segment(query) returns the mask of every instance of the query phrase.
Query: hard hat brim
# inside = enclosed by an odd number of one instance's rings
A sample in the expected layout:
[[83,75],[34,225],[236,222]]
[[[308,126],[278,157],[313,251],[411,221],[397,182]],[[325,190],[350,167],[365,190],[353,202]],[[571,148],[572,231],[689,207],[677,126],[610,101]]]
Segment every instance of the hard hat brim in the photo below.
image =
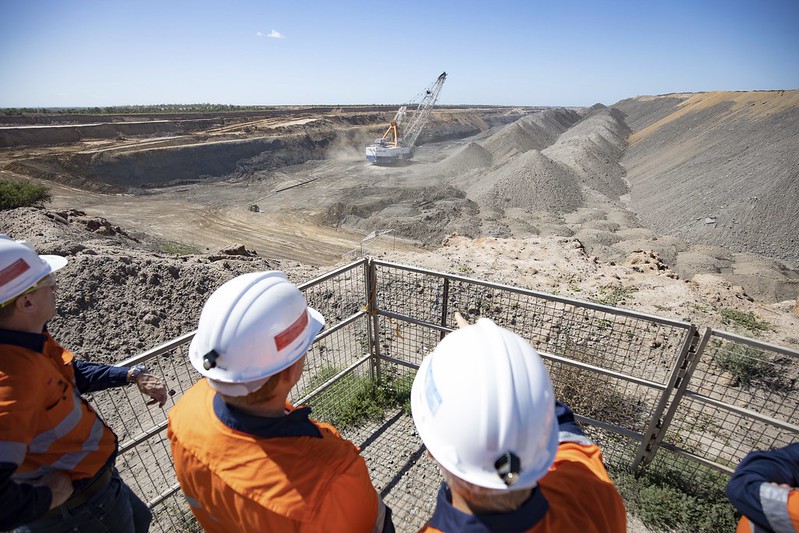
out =
[[64,267],[69,261],[64,257],[56,255],[40,255],[39,257],[43,260],[48,264],[50,268],[50,272],[54,272]]

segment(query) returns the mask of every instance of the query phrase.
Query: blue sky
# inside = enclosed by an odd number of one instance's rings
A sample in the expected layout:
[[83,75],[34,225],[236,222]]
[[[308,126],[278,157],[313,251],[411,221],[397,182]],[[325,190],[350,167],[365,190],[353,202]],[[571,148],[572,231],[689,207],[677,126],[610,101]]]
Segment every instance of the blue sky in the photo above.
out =
[[445,104],[554,105],[610,104],[635,95],[720,90],[799,89],[799,0],[675,0],[664,2],[576,0],[390,1],[142,0],[0,0],[0,107],[93,106],[171,103],[215,103],[245,105],[398,103],[411,99],[445,70],[449,75],[438,102]]

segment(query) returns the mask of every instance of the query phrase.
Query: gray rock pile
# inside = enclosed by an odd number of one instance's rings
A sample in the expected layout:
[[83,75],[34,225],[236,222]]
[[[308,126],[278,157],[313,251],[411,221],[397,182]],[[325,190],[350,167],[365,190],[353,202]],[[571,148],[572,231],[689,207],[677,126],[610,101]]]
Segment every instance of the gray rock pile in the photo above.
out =
[[515,157],[500,167],[483,175],[480,180],[468,190],[468,196],[478,203],[498,208],[521,208],[528,211],[542,211],[569,212],[581,206],[583,202],[581,190],[575,174],[569,168],[547,157],[537,150],[530,150]]

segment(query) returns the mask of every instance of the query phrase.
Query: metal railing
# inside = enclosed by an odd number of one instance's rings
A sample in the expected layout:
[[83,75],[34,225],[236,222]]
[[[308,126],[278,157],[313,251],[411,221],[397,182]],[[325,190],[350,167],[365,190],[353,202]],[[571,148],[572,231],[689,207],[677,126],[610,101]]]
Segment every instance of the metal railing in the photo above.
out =
[[[588,434],[602,447],[606,465],[626,469],[647,468],[650,464],[679,469],[683,475],[702,477],[711,472],[729,473],[750,450],[782,446],[799,439],[795,415],[799,406],[795,370],[799,365],[799,352],[684,322],[583,301],[366,258],[300,285],[309,303],[326,317],[327,327],[317,337],[308,354],[304,373],[289,397],[293,403],[311,405],[315,418],[338,423],[369,407],[364,383],[381,382],[408,383],[421,361],[454,325],[456,310],[472,318],[487,317],[525,337],[539,350],[550,372],[557,397],[571,406]],[[144,362],[165,378],[174,394],[164,410],[147,406],[136,388],[113,389],[93,394],[93,404],[120,437],[119,471],[129,484],[154,510],[153,530],[176,531],[198,529],[179,491],[166,437],[166,410],[200,377],[187,360],[190,333],[119,364]],[[395,523],[400,531],[415,531],[431,515],[441,475],[428,457],[406,410],[400,405],[366,421],[340,427],[342,434],[360,446],[371,472],[374,485],[394,512]]]

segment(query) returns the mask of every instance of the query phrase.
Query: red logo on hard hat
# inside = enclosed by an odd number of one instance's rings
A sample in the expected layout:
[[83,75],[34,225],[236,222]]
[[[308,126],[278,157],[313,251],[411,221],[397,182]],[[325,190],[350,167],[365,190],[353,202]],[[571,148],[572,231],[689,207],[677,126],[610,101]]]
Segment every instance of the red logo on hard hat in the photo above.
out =
[[306,310],[297,320],[282,332],[275,336],[275,342],[277,350],[279,351],[289,345],[298,338],[300,334],[304,331],[308,323],[308,314]]
[[12,281],[31,268],[30,266],[24,259],[20,258],[9,266],[2,270],[0,270],[0,286],[3,286]]

